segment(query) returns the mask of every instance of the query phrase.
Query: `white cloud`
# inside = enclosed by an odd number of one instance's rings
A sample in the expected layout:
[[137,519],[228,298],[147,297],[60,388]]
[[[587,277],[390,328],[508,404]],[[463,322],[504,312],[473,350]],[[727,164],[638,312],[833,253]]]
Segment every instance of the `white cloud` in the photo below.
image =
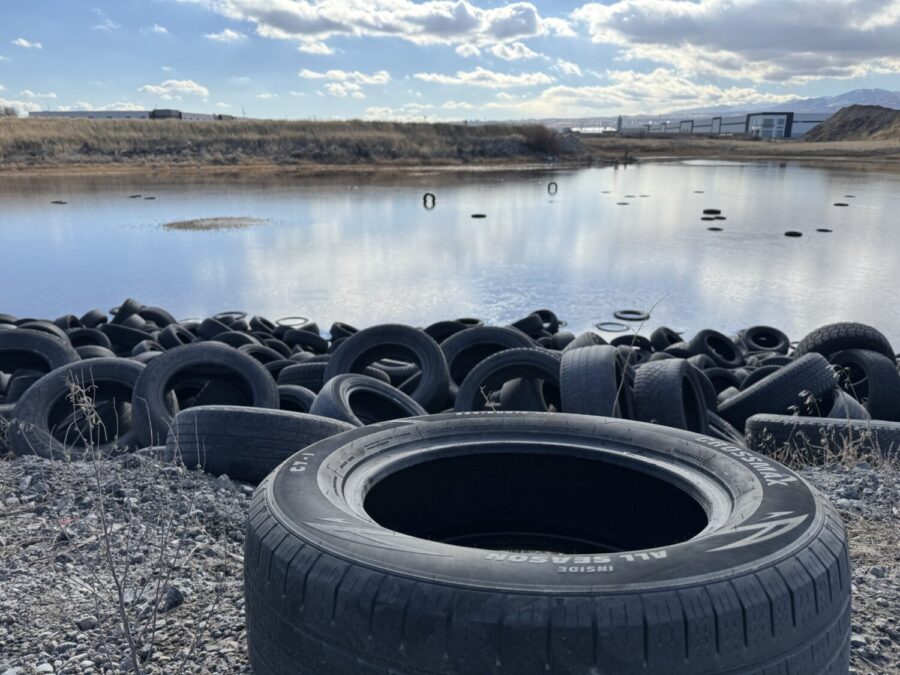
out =
[[457,71],[454,76],[434,73],[416,73],[413,77],[420,80],[433,83],[446,84],[465,85],[499,89],[504,88],[525,87],[552,83],[554,78],[544,73],[539,72],[525,73],[518,75],[513,75],[491,71],[482,67],[478,67],[472,71]]
[[169,30],[165,27],[159,24],[155,23],[141,30],[143,33],[163,35],[169,35]]
[[69,111],[139,111],[146,110],[146,106],[142,106],[131,102],[118,102],[101,106],[95,106],[89,102],[82,101],[78,101],[71,106],[59,106],[55,109],[62,112]]
[[764,0],[617,0],[609,4],[589,3],[572,13],[572,19],[585,24],[593,42],[618,46],[622,58],[628,60],[649,60],[674,66],[681,74],[706,75],[759,82],[800,83],[823,78],[845,78],[900,72],[900,3],[894,0],[785,0],[776,6]]
[[227,28],[218,33],[211,33],[205,34],[206,38],[212,41],[223,43],[234,43],[246,39],[246,35],[241,33]]
[[256,95],[255,98],[263,100],[269,100],[274,99],[278,97],[278,95],[274,93],[265,92]]
[[38,42],[32,42],[23,38],[18,38],[10,42],[14,45],[26,49],[34,49],[39,50],[43,49],[42,43]]
[[324,55],[329,55],[334,54],[334,50],[325,43],[323,42],[312,40],[301,41],[298,47],[298,51],[309,54]]
[[452,110],[468,110],[475,109],[476,106],[466,102],[454,101],[446,101],[441,107],[445,109]]
[[510,61],[519,60],[524,60],[536,58],[540,55],[526,46],[526,45],[520,42],[515,42],[511,43],[499,43],[493,46],[490,51],[495,56],[504,60]]
[[471,44],[461,44],[454,49],[456,54],[465,58],[480,56],[482,51],[476,46]]
[[306,92],[294,91],[293,90],[289,92],[292,97],[303,97],[307,95],[307,93]]
[[229,108],[233,107],[232,104],[227,103],[223,102],[217,102],[216,104],[215,102],[215,107],[220,108]]
[[251,78],[248,76],[233,76],[229,78],[228,77],[228,81],[233,84],[240,85],[245,85],[251,83]]
[[16,109],[20,114],[24,112],[34,112],[42,110],[42,106],[31,101],[10,100],[0,97],[0,108],[10,107]]
[[0,85],[0,91],[4,91],[5,89],[5,88],[1,83]]
[[577,76],[579,77],[583,75],[582,69],[576,64],[560,58],[556,62],[554,69],[566,76]]
[[333,96],[340,98],[345,98],[350,97],[360,99],[365,98],[365,94],[361,90],[360,85],[353,82],[333,82],[328,84],[324,87],[324,91]]
[[52,92],[44,93],[38,93],[27,89],[19,92],[19,96],[28,99],[56,99],[58,98],[57,94]]
[[157,95],[167,100],[174,98],[180,94],[188,94],[205,97],[209,95],[209,90],[205,87],[196,83],[192,80],[167,80],[159,85],[145,85],[140,87],[138,91]]
[[298,73],[299,77],[306,79],[325,79],[337,82],[350,82],[359,85],[370,85],[387,84],[392,79],[388,72],[383,70],[368,74],[357,71],[331,70],[323,72],[313,71],[309,69],[303,69]]
[[545,35],[572,36],[573,32],[565,19],[543,17],[532,2],[511,2],[500,7],[484,8],[473,5],[469,0],[427,0],[421,3],[410,0],[252,0],[182,0],[201,4],[231,20],[240,20],[252,23],[260,36],[275,39],[324,42],[336,35],[393,37],[420,44],[473,45],[479,47]]
[[3,55],[0,55],[0,62],[10,61],[10,58]]
[[602,114],[659,114],[669,110],[716,105],[733,106],[762,103],[780,103],[791,100],[796,96],[765,93],[749,87],[733,87],[723,88],[710,84],[698,84],[667,69],[659,68],[649,73],[630,71],[607,71],[608,85],[579,87],[556,86],[545,89],[536,96],[513,100],[501,93],[497,100],[484,105],[489,109],[511,111],[530,116],[584,116]]
[[114,21],[101,9],[94,9],[93,11],[99,19],[99,23],[92,26],[92,29],[110,32],[119,30],[122,26]]

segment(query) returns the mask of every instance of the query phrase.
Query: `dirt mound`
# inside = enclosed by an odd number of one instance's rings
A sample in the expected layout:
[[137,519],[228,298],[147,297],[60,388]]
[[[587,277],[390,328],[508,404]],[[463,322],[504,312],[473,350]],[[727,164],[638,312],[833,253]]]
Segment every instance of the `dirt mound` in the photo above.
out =
[[900,110],[876,106],[852,105],[842,109],[833,116],[810,131],[805,138],[810,141],[853,141],[876,140],[900,140]]

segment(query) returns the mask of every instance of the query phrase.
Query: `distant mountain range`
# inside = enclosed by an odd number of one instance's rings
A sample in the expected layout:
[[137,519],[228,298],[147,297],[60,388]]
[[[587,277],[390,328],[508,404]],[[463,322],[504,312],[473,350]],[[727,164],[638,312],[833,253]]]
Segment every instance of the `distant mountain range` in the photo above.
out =
[[[799,99],[779,104],[762,104],[739,106],[720,106],[683,109],[654,115],[624,116],[623,123],[628,126],[707,115],[738,115],[753,112],[775,112],[788,111],[802,113],[836,112],[845,107],[853,105],[875,105],[900,110],[900,91],[891,91],[883,89],[856,89],[839,95]],[[599,116],[586,118],[555,118],[534,120],[554,128],[570,127],[579,128],[594,128],[615,127],[618,116]]]
[[888,108],[900,109],[900,91],[891,91],[883,89],[856,89],[839,95],[799,99],[779,104],[763,104],[735,107],[715,107],[684,109],[668,113],[665,117],[680,116],[691,116],[709,114],[738,114],[750,112],[773,112],[788,111],[802,113],[836,112],[842,108],[852,105],[876,105]]

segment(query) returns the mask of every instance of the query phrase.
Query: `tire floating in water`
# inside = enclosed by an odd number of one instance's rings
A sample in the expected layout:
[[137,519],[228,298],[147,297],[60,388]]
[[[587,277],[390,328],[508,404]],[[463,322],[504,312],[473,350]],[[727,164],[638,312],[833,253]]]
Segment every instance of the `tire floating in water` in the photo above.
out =
[[625,309],[623,310],[618,310],[614,312],[614,317],[621,320],[639,322],[645,321],[650,319],[650,315],[644,311],[632,309]]
[[802,237],[802,233],[798,231],[786,231],[783,236],[796,238],[798,237]]
[[848,207],[849,205],[848,203],[844,202],[835,202],[833,205],[837,207]]
[[706,208],[708,209],[703,209],[702,213],[705,215],[718,215],[722,214],[720,209],[710,208]]
[[436,204],[436,196],[432,193],[428,192],[423,195],[423,207],[427,210],[431,210],[435,208]]
[[629,205],[629,203],[627,202],[617,202],[617,205]]
[[547,186],[547,190],[548,194],[552,195],[556,195],[558,191],[558,184],[554,181],[550,181]]
[[483,219],[487,217],[486,214],[482,213],[473,213],[472,215],[471,213],[471,218],[476,219]]
[[610,321],[606,321],[595,324],[596,328],[603,331],[610,332],[624,332],[629,328],[624,324],[618,322]]
[[834,231],[832,229],[824,228],[817,228],[816,231],[818,232],[825,233],[829,233]]
[[719,227],[708,227],[707,229],[710,231],[718,232],[723,231],[723,228]]
[[713,219],[716,220],[724,220],[728,219],[724,216],[718,215],[717,216],[713,216]]

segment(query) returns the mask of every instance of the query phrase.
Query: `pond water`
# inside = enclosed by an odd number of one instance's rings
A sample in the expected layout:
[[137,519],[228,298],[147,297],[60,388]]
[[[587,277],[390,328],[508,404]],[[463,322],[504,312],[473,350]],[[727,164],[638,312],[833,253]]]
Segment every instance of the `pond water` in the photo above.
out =
[[[796,339],[814,327],[837,319],[871,322],[900,343],[897,290],[900,285],[900,174],[794,165],[694,161],[550,172],[483,172],[278,179],[111,177],[0,177],[0,247],[3,263],[0,312],[44,317],[114,306],[127,296],[170,309],[178,318],[205,316],[220,310],[241,309],[273,318],[300,313],[326,327],[335,319],[363,327],[380,321],[424,325],[442,318],[477,316],[491,322],[510,322],[542,306],[554,309],[574,329],[584,329],[624,308],[654,309],[644,332],[660,324],[691,331],[707,326],[729,331],[757,323],[774,324]],[[187,219],[259,219],[222,227],[183,227]],[[705,208],[720,209],[726,220],[700,221]],[[437,195],[434,209],[423,208],[423,192]],[[802,238],[784,237],[786,230],[802,231]]]

